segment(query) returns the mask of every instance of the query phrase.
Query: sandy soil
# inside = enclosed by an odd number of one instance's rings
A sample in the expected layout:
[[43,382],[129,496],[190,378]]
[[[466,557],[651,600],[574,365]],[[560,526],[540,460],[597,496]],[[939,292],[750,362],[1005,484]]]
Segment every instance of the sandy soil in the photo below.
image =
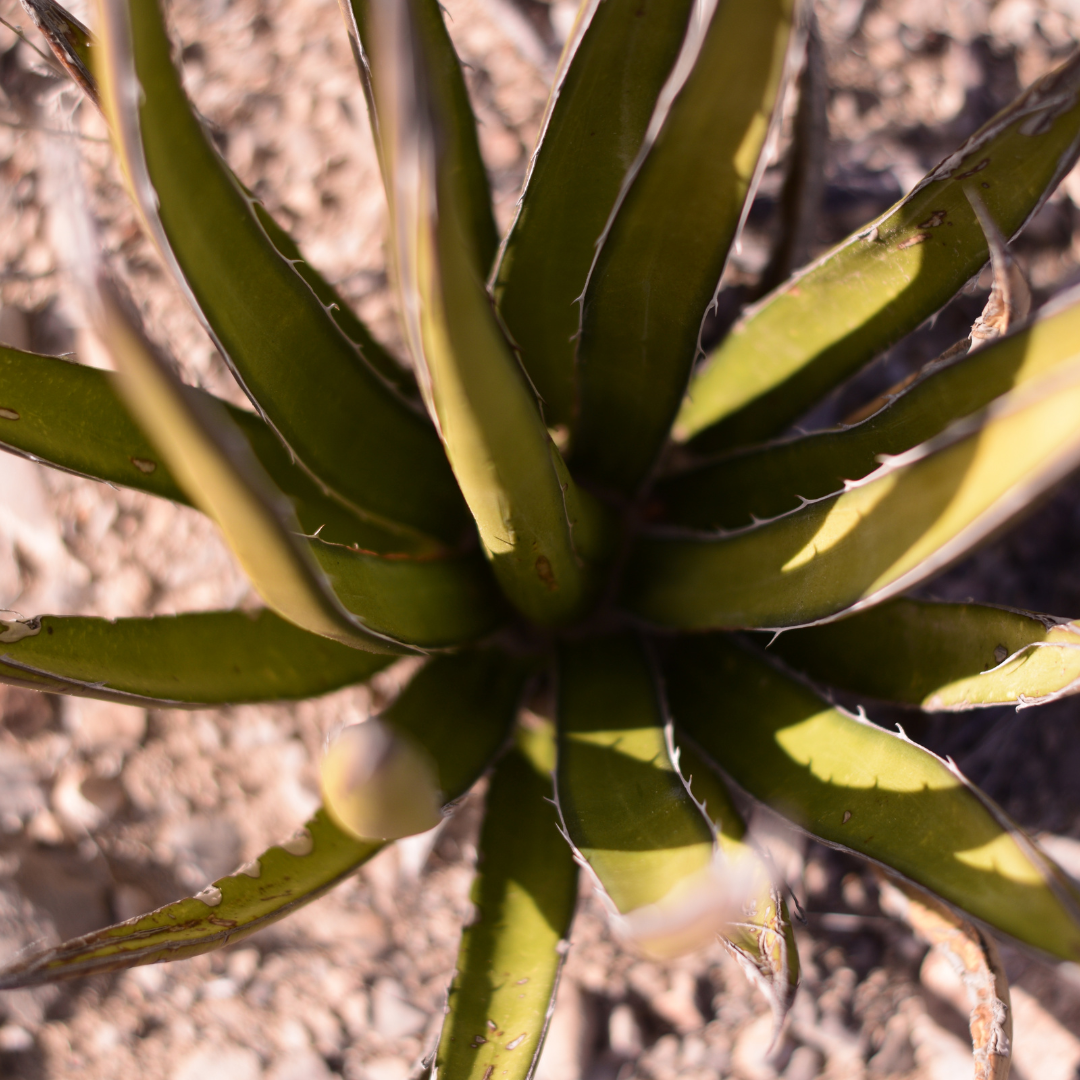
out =
[[[234,948],[189,961],[0,996],[0,1076],[202,1080],[404,1080],[435,1036],[468,897],[481,790],[440,831],[385,852],[334,893]],[[317,803],[313,765],[326,732],[381,706],[399,687],[393,670],[372,685],[296,706],[245,707],[192,713],[137,709],[0,688],[0,959],[34,943],[83,932],[192,892],[289,833]],[[773,848],[807,914],[798,934],[805,979],[779,1053],[767,1060],[769,1012],[719,946],[669,966],[643,962],[614,945],[596,901],[585,894],[539,1080],[740,1076],[744,1080],[970,1076],[960,983],[902,927],[881,918],[874,877],[855,861],[778,830]],[[174,0],[169,7],[189,90],[231,164],[390,346],[399,344],[384,271],[384,205],[361,92],[334,0]],[[829,80],[829,142],[823,204],[811,245],[818,251],[884,208],[1021,88],[1067,55],[1080,27],[1080,7],[1069,0],[823,0],[819,5]],[[250,589],[214,530],[198,513],[3,457],[0,461],[0,603],[23,611],[115,615],[174,612],[250,602]],[[48,132],[74,101],[41,76],[38,57],[0,27],[0,341],[57,354],[78,348],[79,315],[66,301],[55,215],[48,214],[42,160]],[[543,109],[546,86],[572,6],[529,0],[445,0],[452,32],[466,65],[501,224],[508,222]],[[1068,701],[1043,711],[904,722],[911,734],[952,755],[1031,830],[1050,832],[1054,853],[1080,876],[1077,705]],[[91,108],[75,114],[88,184],[113,265],[128,282],[153,333],[194,382],[241,402],[219,358],[140,235]],[[933,592],[1079,614],[1080,485],[1073,482],[1019,529],[938,581]],[[1080,970],[1005,949],[1016,1015],[1015,1076],[1028,1080],[1076,1077],[1080,1062]],[[1080,180],[1073,174],[1016,245],[1039,298],[1080,279]],[[986,295],[983,281],[841,395],[833,410],[867,399],[965,333]],[[725,311],[752,292],[767,261],[781,170],[774,166],[763,185],[741,253],[728,270]],[[0,15],[26,26],[15,0],[0,0]]]

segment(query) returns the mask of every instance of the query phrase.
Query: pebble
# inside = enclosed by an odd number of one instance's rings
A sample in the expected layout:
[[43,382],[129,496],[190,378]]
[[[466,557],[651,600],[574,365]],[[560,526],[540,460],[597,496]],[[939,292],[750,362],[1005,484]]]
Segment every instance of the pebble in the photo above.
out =
[[232,1046],[220,1047],[204,1047],[185,1057],[172,1074],[172,1080],[261,1080],[263,1073],[258,1056],[250,1049]]
[[391,1040],[416,1034],[424,1028],[427,1022],[427,1014],[409,1003],[405,989],[397,980],[383,978],[376,981],[371,991],[371,1001],[374,1026],[383,1037]]

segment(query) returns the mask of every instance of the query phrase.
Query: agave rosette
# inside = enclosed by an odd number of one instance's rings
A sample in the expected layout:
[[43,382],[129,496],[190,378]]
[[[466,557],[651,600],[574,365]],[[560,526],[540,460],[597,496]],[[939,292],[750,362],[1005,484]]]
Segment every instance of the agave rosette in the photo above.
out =
[[[38,461],[196,506],[216,520],[267,608],[109,621],[48,615],[3,623],[0,679],[41,690],[176,707],[304,698],[365,681],[403,655],[431,654],[364,744],[380,746],[362,781],[348,759],[334,761],[333,800],[297,836],[194,897],[12,963],[0,976],[4,988],[192,955],[235,941],[326,891],[394,837],[394,813],[418,829],[490,771],[474,922],[466,931],[433,1070],[449,1077],[529,1076],[541,1048],[583,867],[603,895],[617,928],[645,951],[667,956],[719,933],[783,1016],[799,976],[785,901],[735,808],[747,796],[770,805],[812,835],[873,860],[993,929],[1058,958],[1080,960],[1080,892],[996,805],[936,755],[833,704],[830,689],[937,710],[1028,703],[1071,693],[1080,676],[1080,629],[1065,620],[980,606],[916,602],[901,595],[962,555],[1080,464],[1080,304],[1067,297],[1025,322],[1008,298],[1005,241],[1022,228],[1080,153],[1080,61],[1068,60],[976,133],[893,208],[758,301],[704,359],[701,327],[761,174],[779,103],[804,58],[811,12],[793,0],[585,0],[561,60],[515,220],[500,241],[465,84],[436,0],[343,0],[388,195],[394,274],[408,356],[404,363],[381,347],[222,161],[183,92],[158,0],[100,0],[94,36],[49,0],[24,0],[65,66],[102,112],[143,227],[258,412],[241,411],[181,383],[102,272],[92,284],[93,327],[116,372],[0,348],[0,445]],[[999,287],[977,347],[945,357],[859,422],[812,434],[789,432],[819,399],[943,306],[993,255]],[[759,631],[784,631],[769,652]]]

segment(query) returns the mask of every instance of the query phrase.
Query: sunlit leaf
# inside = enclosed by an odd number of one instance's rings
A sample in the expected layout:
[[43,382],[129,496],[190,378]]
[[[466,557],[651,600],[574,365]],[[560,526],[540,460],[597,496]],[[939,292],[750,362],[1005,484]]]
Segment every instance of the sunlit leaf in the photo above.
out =
[[955,767],[906,739],[829,705],[804,685],[721,635],[681,639],[665,663],[669,701],[674,719],[740,787],[824,841],[874,859],[1006,934],[1058,957],[1075,960],[1080,954],[1080,896],[1062,873],[1002,811],[959,774]]
[[1080,54],[1043,78],[973,135],[890,210],[798,274],[746,314],[692,380],[674,429],[677,439],[693,439],[695,448],[713,451],[751,443],[779,434],[826,392],[937,311],[982,267],[988,257],[987,241],[964,192],[965,184],[975,187],[1003,233],[1010,237],[1023,227],[1075,161],[1080,149]]

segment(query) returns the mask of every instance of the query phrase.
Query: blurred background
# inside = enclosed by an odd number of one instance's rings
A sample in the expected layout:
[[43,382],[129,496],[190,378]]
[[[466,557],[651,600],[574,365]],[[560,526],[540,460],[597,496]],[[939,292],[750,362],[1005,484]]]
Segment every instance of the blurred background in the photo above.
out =
[[[468,897],[481,789],[439,830],[388,850],[330,895],[234,947],[189,961],[0,995],[0,1076],[127,1080],[405,1080],[436,1035]],[[314,765],[327,731],[379,709],[398,692],[402,672],[393,668],[368,687],[301,704],[184,713],[57,698],[0,685],[0,960],[29,945],[82,933],[191,893],[289,834],[318,803]],[[765,1060],[772,1020],[766,1007],[719,945],[675,964],[648,964],[614,945],[597,902],[585,893],[538,1080],[913,1078],[955,1080],[972,1076],[963,987],[946,962],[881,913],[875,877],[863,864],[762,820],[756,823],[806,913],[798,933],[804,976],[787,1035],[774,1059]],[[169,13],[188,90],[230,164],[386,343],[400,345],[385,275],[384,203],[362,95],[335,0],[171,0]],[[1024,87],[1068,56],[1080,34],[1080,0],[816,0],[820,29],[818,118],[823,140],[810,222],[795,259],[813,256],[881,212]],[[214,349],[139,232],[95,113],[59,85],[28,45],[0,26],[0,342],[53,354],[79,352],[79,314],[64,301],[63,247],[44,165],[51,138],[76,138],[111,263],[131,287],[153,336],[176,357],[189,381],[244,403]],[[255,603],[245,580],[212,526],[195,512],[0,455],[0,604],[26,614],[137,615]],[[1080,878],[1080,698],[1033,711],[993,710],[934,718],[876,712],[962,767]],[[548,83],[576,9],[572,0],[444,0],[450,31],[465,63],[502,227],[509,222],[542,116]],[[925,593],[1080,616],[1080,482],[1072,480],[1022,523],[934,583]],[[1080,966],[1051,964],[1004,946],[1016,1023],[1013,1075],[1020,1080],[1080,1078]],[[773,242],[795,96],[708,330],[713,340],[776,273]],[[833,423],[965,335],[990,285],[984,273],[927,326],[841,391],[811,422]],[[1070,175],[1014,245],[1039,301],[1080,280],[1080,173]],[[38,39],[16,0],[0,0],[0,15]],[[85,0],[71,0],[74,13],[93,25]]]

